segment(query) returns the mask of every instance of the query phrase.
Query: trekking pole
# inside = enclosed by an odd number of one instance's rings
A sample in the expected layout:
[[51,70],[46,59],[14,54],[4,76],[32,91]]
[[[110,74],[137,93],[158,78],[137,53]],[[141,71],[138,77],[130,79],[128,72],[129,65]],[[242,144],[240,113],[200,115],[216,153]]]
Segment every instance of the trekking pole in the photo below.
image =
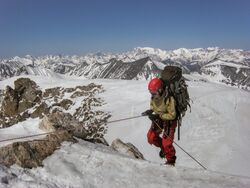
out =
[[153,120],[153,121],[161,131],[163,131],[164,136],[165,135],[172,140],[174,144],[178,147],[191,158],[197,163],[205,170],[207,170],[207,168],[205,167],[196,159],[190,154],[186,151],[178,144],[168,136],[159,125],[156,121]]

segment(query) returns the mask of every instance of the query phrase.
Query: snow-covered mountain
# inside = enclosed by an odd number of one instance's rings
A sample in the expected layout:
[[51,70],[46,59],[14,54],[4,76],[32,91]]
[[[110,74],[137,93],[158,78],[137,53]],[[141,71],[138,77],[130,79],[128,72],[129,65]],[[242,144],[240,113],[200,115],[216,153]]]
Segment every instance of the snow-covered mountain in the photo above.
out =
[[63,56],[59,55],[55,56],[50,55],[41,57],[33,57],[28,55],[22,58],[16,57],[10,59],[2,60],[0,63],[0,79],[10,78],[9,77],[21,75],[35,75],[56,76],[57,73],[69,75],[82,76],[88,78],[104,78],[127,79],[149,79],[159,74],[160,70],[167,64],[174,64],[182,67],[185,73],[197,72],[203,75],[212,81],[226,83],[238,87],[246,89],[250,89],[250,52],[238,49],[222,49],[217,47],[203,49],[205,48],[188,49],[182,48],[175,50],[168,51],[160,49],[145,47],[143,48],[139,47],[130,51],[118,54],[104,53],[89,54],[85,56]]
[[[249,188],[250,180],[246,176],[250,175],[250,164],[248,160],[250,149],[246,146],[250,144],[249,112],[250,104],[248,92],[220,84],[211,83],[199,74],[184,75],[188,78],[189,91],[192,101],[192,112],[185,115],[181,129],[181,141],[175,141],[205,166],[209,170],[204,170],[188,156],[176,146],[177,152],[177,162],[174,168],[161,165],[164,161],[158,157],[159,149],[147,143],[146,135],[151,123],[147,116],[108,124],[108,130],[105,137],[109,144],[117,137],[136,146],[143,154],[146,160],[136,160],[125,155],[117,152],[106,146],[82,141],[75,143],[66,142],[51,155],[42,162],[44,166],[31,169],[24,169],[15,165],[8,168],[0,166],[0,187],[79,187],[153,187],[226,187],[240,187]],[[105,91],[97,95],[105,102],[103,106],[98,107],[98,109],[112,114],[110,121],[137,116],[143,111],[149,108],[150,95],[147,90],[147,81],[124,80],[90,79],[63,76],[50,78],[41,76],[25,76],[35,81],[42,90],[54,87],[73,87],[86,85],[93,82],[102,85]],[[19,134],[29,135],[35,131],[40,119],[29,119],[25,121],[8,128],[1,129],[0,135],[7,138]],[[0,82],[0,89],[4,89],[8,85],[13,86],[17,76]]]

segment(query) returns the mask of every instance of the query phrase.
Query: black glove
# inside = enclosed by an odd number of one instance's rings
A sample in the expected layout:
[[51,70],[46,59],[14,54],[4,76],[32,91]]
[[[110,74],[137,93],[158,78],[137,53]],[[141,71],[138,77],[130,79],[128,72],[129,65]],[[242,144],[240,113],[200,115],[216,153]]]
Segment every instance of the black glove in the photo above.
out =
[[148,116],[152,114],[153,112],[153,110],[146,110],[144,113],[143,111],[141,115],[144,116]]
[[149,114],[148,117],[151,121],[156,121],[154,120],[159,119],[159,115],[157,114]]

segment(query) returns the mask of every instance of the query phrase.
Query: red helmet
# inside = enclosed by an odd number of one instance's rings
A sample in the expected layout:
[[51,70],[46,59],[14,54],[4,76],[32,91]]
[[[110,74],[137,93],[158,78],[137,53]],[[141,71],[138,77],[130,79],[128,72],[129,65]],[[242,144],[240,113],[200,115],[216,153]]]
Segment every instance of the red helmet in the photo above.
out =
[[163,88],[163,81],[162,80],[158,78],[155,78],[151,80],[148,85],[148,90],[152,93],[156,93],[161,89]]

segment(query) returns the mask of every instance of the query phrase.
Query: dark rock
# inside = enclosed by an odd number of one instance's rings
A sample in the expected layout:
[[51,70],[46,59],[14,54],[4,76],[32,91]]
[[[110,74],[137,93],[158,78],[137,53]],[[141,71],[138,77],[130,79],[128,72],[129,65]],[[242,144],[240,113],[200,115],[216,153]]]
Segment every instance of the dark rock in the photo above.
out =
[[93,138],[85,139],[87,138],[83,139],[92,143],[96,143],[101,144],[108,146],[109,146],[108,142],[103,138],[97,137],[99,138]]
[[54,87],[56,88],[52,88],[46,89],[43,95],[43,97],[48,98],[46,97],[52,98],[56,96],[60,96],[61,92],[59,92],[63,89],[60,87]]
[[77,91],[75,92],[69,97],[73,99],[74,98],[80,97],[83,96],[87,96],[90,94],[84,91]]
[[59,129],[63,129],[67,130],[74,136],[78,138],[90,141],[96,143],[101,143],[106,145],[108,144],[104,138],[103,139],[105,127],[100,126],[104,123],[96,122],[88,126],[84,126],[84,124],[83,123],[78,121],[75,117],[68,113],[65,113],[57,111],[53,113],[52,113],[47,116],[45,116],[42,120],[39,125],[39,128],[43,130],[48,132],[50,131],[54,131]]
[[20,78],[14,82],[15,88],[15,89],[10,88],[12,87],[7,86],[6,89],[5,96],[2,102],[2,110],[5,115],[9,116],[13,116],[25,111],[26,110],[32,107],[37,103],[40,102],[42,93],[40,90],[37,90],[37,86],[35,82],[27,78]]
[[35,82],[31,80],[28,78],[18,78],[14,83],[15,87],[15,91],[18,93],[19,97],[19,102],[18,111],[19,113],[23,112],[28,109],[34,106],[35,104],[40,102],[42,97],[42,91],[37,89],[39,88],[38,87]]
[[125,143],[120,140],[121,139],[117,139],[113,141],[111,145],[112,148],[117,151],[128,156],[138,159],[143,159],[144,161],[144,157],[143,155],[133,144],[129,143]]
[[71,93],[75,91],[77,89],[73,88],[65,88],[64,92],[65,91],[67,93]]
[[36,104],[26,100],[23,100],[19,102],[18,109],[18,113],[21,113],[34,106]]
[[18,92],[17,92],[14,90],[9,86],[6,87],[5,95],[2,102],[2,108],[3,114],[7,115],[5,116],[10,116],[17,115],[18,109],[18,103],[19,101],[18,96]]
[[43,140],[23,142],[14,143],[0,148],[0,164],[10,167],[11,165],[16,164],[22,167],[27,168],[31,168],[39,166],[42,166],[42,161],[47,157],[53,153],[60,145],[63,141],[75,141],[72,136],[71,134],[70,134],[66,131],[61,130],[60,132],[53,134],[48,135],[45,140]]
[[44,102],[43,102],[36,108],[35,109],[32,113],[31,116],[33,118],[38,118],[36,117],[42,118],[45,116],[43,115],[49,114],[50,107],[48,107],[48,105]]
[[4,97],[4,90],[1,90],[0,88],[0,103],[1,105]]
[[18,93],[22,94],[23,93],[25,89],[30,88],[30,87],[36,89],[37,87],[36,83],[28,78],[21,78],[17,79],[14,83],[15,89]]
[[42,121],[39,125],[40,128],[46,131],[56,130],[62,128],[68,130],[75,136],[83,139],[87,138],[87,132],[81,123],[77,120],[70,114],[57,111],[53,113],[52,113],[45,117],[44,117]]
[[3,127],[7,127],[17,123],[25,120],[31,116],[28,111],[28,110],[37,105],[38,107],[34,109],[34,112],[32,116],[33,118],[38,117],[42,117],[42,114],[46,114],[50,111],[44,103],[40,104],[41,103],[42,95],[42,91],[38,89],[38,87],[35,82],[31,80],[28,78],[19,78],[14,82],[15,88],[15,89],[10,88],[12,87],[7,86],[2,101],[2,107],[0,112],[0,116],[5,118],[3,119],[1,118],[0,122],[0,126]]
[[101,85],[97,85],[93,83],[91,83],[86,86],[78,86],[77,85],[76,90],[79,89],[83,91],[90,91],[95,92],[91,90],[95,89],[98,90],[98,89],[102,89],[102,86]]
[[58,106],[62,107],[66,110],[70,109],[69,108],[73,103],[71,100],[67,99],[63,99],[60,103],[57,103],[51,106]]
[[49,132],[54,131],[60,127],[58,125],[54,125],[56,124],[52,121],[51,120],[48,116],[44,116],[42,120],[39,124],[39,129],[44,130],[42,131]]

